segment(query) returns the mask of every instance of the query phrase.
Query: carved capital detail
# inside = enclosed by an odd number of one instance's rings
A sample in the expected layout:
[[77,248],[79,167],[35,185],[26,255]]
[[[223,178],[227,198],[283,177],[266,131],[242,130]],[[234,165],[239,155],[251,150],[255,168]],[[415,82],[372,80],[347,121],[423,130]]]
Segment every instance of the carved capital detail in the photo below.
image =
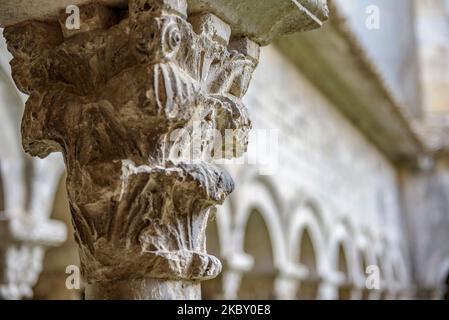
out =
[[[80,30],[66,30],[63,14],[59,23],[29,21],[6,28],[4,32],[10,52],[15,56],[11,63],[14,79],[20,90],[30,95],[22,122],[23,147],[33,156],[46,157],[50,152],[62,151],[68,172],[67,185],[76,238],[79,245],[83,273],[88,282],[146,278],[201,280],[215,277],[222,269],[218,259],[205,253],[205,232],[208,216],[215,205],[222,203],[233,188],[233,182],[228,174],[207,161],[191,161],[192,141],[172,138],[179,128],[190,134],[198,126],[202,129],[213,129],[218,132],[233,131],[235,147],[224,151],[223,157],[236,157],[245,151],[251,123],[241,100],[247,89],[259,55],[258,45],[245,38],[232,39],[230,27],[214,15],[204,14],[187,17],[186,0],[130,0],[128,9],[111,9],[98,4],[80,6],[81,26]],[[214,138],[206,136],[199,139],[199,159],[206,159]]]

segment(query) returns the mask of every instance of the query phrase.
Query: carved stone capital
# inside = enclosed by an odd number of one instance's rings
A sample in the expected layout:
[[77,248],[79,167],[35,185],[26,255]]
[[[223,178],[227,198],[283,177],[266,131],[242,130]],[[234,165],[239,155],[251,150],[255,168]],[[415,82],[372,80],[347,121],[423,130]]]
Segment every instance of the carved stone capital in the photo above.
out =
[[0,299],[13,299],[32,298],[33,294],[32,288],[36,284],[40,274],[44,257],[44,252],[47,247],[54,247],[59,245],[65,241],[66,237],[66,230],[65,226],[62,222],[48,219],[44,219],[30,212],[0,212]]
[[232,39],[229,26],[211,13],[187,17],[187,8],[185,0],[130,0],[128,9],[112,9],[95,4],[81,6],[81,29],[67,31],[63,13],[59,23],[28,21],[6,28],[4,32],[10,52],[15,56],[11,63],[14,79],[20,90],[30,95],[26,105],[22,126],[23,146],[33,156],[44,157],[55,151],[63,151],[68,174],[67,186],[76,238],[79,245],[83,273],[88,283],[149,278],[190,281],[213,278],[221,271],[221,265],[218,259],[205,253],[205,232],[208,216],[215,205],[222,203],[233,188],[233,181],[227,173],[205,161],[214,143],[214,136],[202,136],[196,148],[190,139],[180,139],[177,134],[180,129],[191,135],[198,125],[202,132],[209,128],[223,134],[230,129],[234,138],[234,147],[224,149],[223,157],[239,156],[245,151],[251,123],[241,99],[248,87],[259,53],[258,45],[245,38]]

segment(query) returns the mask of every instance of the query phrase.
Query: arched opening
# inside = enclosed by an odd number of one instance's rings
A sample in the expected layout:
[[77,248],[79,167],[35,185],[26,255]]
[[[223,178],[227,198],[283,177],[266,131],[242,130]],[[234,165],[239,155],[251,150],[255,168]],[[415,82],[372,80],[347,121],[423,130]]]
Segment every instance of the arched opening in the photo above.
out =
[[343,281],[340,285],[338,289],[338,298],[341,300],[349,300],[351,297],[351,286],[349,274],[348,262],[346,253],[342,244],[340,242],[338,249],[338,270],[343,277]]
[[310,300],[316,299],[318,291],[319,283],[318,273],[317,270],[316,253],[314,245],[308,229],[306,228],[303,232],[300,242],[299,263],[306,267],[307,267],[309,274],[307,278],[300,281],[297,292],[297,299]]
[[258,210],[252,210],[249,217],[246,227],[244,239],[244,251],[248,254],[253,257],[254,262],[252,270],[243,275],[238,294],[239,299],[274,299],[274,290],[275,270],[273,260],[273,253],[269,231],[263,217]]
[[[206,229],[206,246],[208,254],[213,255],[220,259],[223,263],[223,260],[220,254],[221,253],[220,246],[217,221],[215,215],[211,215]],[[207,300],[218,299],[222,298],[222,282],[223,278],[222,277],[224,270],[216,278],[202,282],[201,288],[202,290],[202,299]]]

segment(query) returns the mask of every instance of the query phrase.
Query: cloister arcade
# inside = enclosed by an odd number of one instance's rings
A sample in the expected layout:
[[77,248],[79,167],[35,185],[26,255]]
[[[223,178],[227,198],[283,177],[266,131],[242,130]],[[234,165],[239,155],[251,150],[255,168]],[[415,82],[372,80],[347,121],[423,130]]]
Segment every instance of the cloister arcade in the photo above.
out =
[[[268,178],[246,178],[236,180],[240,183],[238,199],[232,196],[227,204],[218,210],[209,223],[207,248],[225,261],[223,276],[205,283],[203,291],[204,297],[210,299],[223,297],[230,298],[246,298],[255,296],[260,299],[280,298],[285,299],[317,299],[324,298],[357,299],[407,298],[408,272],[401,253],[388,250],[388,242],[382,241],[385,245],[375,249],[369,244],[377,242],[368,229],[366,233],[351,226],[351,219],[334,222],[326,221],[323,212],[326,208],[321,206],[311,197],[305,196],[301,190],[298,191],[298,198],[290,203],[276,193]],[[380,266],[380,289],[367,291],[365,283],[370,273],[369,265]]]

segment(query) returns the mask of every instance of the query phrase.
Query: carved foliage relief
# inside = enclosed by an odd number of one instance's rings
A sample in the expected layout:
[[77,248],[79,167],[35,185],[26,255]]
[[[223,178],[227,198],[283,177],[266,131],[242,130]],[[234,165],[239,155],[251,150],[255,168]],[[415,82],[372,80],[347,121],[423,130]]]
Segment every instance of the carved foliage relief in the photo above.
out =
[[[46,157],[50,152],[62,151],[68,172],[67,185],[76,238],[79,245],[83,273],[88,282],[148,277],[157,278],[199,280],[215,277],[221,270],[221,263],[205,251],[205,229],[210,211],[232,191],[233,183],[228,174],[206,161],[190,161],[195,150],[190,139],[177,138],[174,134],[179,128],[191,134],[196,126],[224,133],[226,129],[233,131],[235,147],[225,151],[222,157],[240,156],[245,150],[251,124],[246,109],[240,100],[246,91],[258,58],[258,46],[247,38],[232,39],[230,27],[212,14],[188,16],[185,0],[129,0],[129,9],[112,9],[95,3],[81,7],[81,29],[67,31],[63,14],[59,23],[30,21],[6,28],[4,34],[14,58],[11,63],[14,79],[20,90],[30,95],[22,122],[23,147],[33,156]],[[204,160],[214,143],[213,136],[201,136],[198,159]]]

